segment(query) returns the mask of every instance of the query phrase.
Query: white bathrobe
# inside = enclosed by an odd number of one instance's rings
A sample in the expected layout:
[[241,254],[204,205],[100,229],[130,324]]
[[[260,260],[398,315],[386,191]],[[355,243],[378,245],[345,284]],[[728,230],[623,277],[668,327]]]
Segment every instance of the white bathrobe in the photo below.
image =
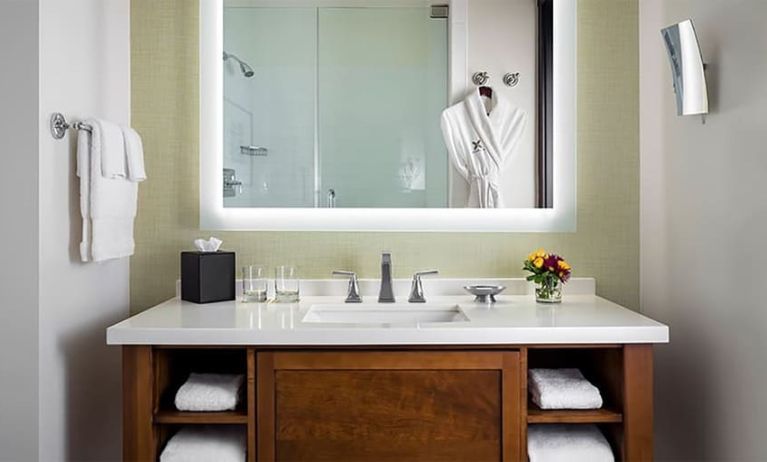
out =
[[444,138],[452,163],[469,184],[470,192],[467,207],[490,208],[504,207],[499,191],[499,178],[506,160],[510,157],[526,126],[526,115],[524,111],[514,107],[494,90],[492,99],[483,98],[478,89],[474,89],[462,102],[448,108],[442,113],[441,124]]

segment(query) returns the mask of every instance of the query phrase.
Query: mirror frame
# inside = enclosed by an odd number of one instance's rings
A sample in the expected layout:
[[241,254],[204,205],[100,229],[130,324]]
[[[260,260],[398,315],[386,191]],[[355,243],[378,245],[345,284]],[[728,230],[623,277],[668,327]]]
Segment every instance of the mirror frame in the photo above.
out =
[[[200,195],[199,210],[200,228],[208,230],[257,231],[377,231],[458,232],[572,232],[576,229],[577,114],[577,0],[553,0],[553,186],[553,208],[505,208],[501,209],[437,208],[238,208],[224,207],[222,170],[223,166],[223,67],[220,62],[223,49],[223,0],[200,1],[199,42],[199,109],[200,120],[199,167]],[[450,0],[449,33],[449,75],[450,101],[459,101],[470,89],[468,62],[468,0]]]

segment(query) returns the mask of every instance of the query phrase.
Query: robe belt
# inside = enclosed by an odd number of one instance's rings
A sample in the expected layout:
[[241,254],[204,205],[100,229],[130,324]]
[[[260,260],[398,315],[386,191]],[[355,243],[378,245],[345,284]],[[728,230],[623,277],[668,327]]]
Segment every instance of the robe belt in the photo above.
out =
[[471,175],[472,182],[477,186],[478,199],[480,207],[497,207],[499,198],[497,181],[497,177],[488,175],[488,176]]

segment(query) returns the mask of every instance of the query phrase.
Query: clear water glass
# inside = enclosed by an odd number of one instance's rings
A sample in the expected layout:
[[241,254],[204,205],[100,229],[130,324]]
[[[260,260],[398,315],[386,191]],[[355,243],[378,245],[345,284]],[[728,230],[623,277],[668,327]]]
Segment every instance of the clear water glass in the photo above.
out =
[[265,302],[267,298],[268,281],[266,275],[266,268],[261,265],[248,265],[242,267],[242,302]]
[[275,268],[275,298],[277,302],[284,303],[294,303],[299,301],[299,289],[300,283],[297,270],[294,266],[284,265]]

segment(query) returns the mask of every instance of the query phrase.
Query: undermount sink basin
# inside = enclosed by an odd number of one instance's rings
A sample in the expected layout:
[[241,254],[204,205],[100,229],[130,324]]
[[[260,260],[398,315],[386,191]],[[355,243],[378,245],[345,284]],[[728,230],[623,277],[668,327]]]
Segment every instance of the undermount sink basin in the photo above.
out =
[[362,304],[318,304],[311,306],[301,322],[306,323],[321,323],[367,325],[416,325],[432,323],[442,323],[465,322],[470,321],[457,304]]

